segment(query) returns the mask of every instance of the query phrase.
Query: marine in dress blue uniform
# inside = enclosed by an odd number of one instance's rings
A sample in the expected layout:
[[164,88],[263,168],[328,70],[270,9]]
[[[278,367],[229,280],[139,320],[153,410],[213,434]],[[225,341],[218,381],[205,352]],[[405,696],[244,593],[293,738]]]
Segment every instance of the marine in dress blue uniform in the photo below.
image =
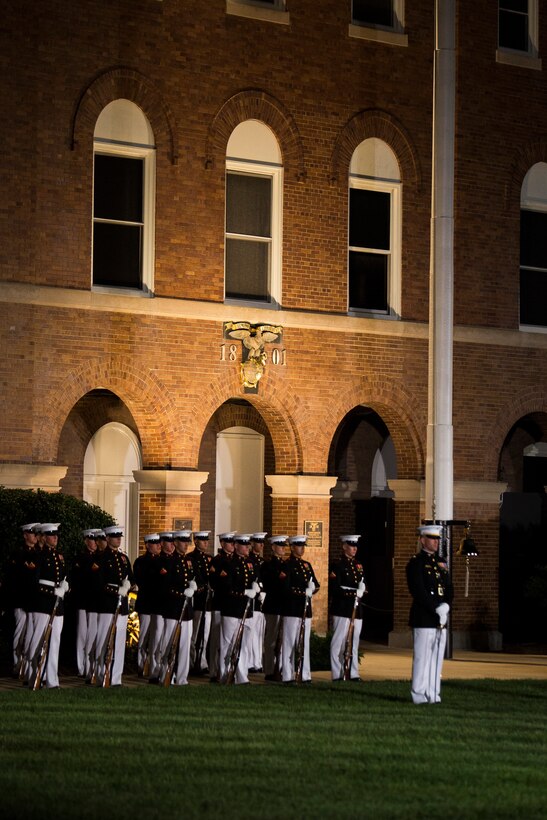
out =
[[285,581],[286,575],[284,571],[285,555],[288,547],[289,535],[275,535],[269,538],[272,555],[260,566],[260,582],[265,595],[262,609],[265,619],[264,650],[264,664],[265,680],[270,681],[275,680],[276,663],[280,669],[282,649],[280,638],[281,637],[283,604],[285,592]]
[[344,653],[352,616],[355,608],[354,628],[351,652],[350,680],[360,681],[358,654],[363,615],[362,606],[362,597],[366,590],[362,564],[355,559],[360,535],[344,535],[340,536],[342,553],[341,557],[332,563],[329,570],[329,582],[330,610],[333,617],[333,632],[330,650],[332,680],[342,680],[344,676]]
[[102,587],[98,607],[97,640],[97,665],[98,679],[102,681],[105,671],[105,660],[109,631],[117,605],[119,596],[121,596],[121,606],[116,626],[116,636],[111,674],[111,686],[121,686],[124,666],[128,612],[128,594],[133,582],[133,573],[129,558],[119,549],[124,532],[124,527],[114,525],[104,529],[106,540],[106,548],[98,555],[99,561]]
[[222,600],[221,635],[220,659],[221,665],[221,679],[225,681],[229,671],[232,652],[239,627],[244,616],[241,649],[234,679],[236,684],[249,684],[248,673],[251,643],[253,612],[253,602],[259,590],[257,569],[249,557],[251,534],[236,534],[234,555],[231,560],[223,565],[220,582],[223,591]]
[[191,644],[191,668],[198,674],[207,674],[208,670],[207,654],[206,650],[208,642],[211,622],[211,611],[212,605],[209,579],[212,557],[209,553],[209,539],[210,531],[195,531],[193,535],[195,549],[187,555],[192,564],[197,587],[194,597],[194,615]]
[[413,630],[413,657],[411,695],[414,704],[440,703],[441,673],[446,641],[446,623],[453,595],[452,583],[446,566],[437,556],[442,530],[440,525],[425,525],[418,528],[420,551],[408,561],[406,571],[408,587],[413,600],[410,611],[409,624]]
[[291,554],[285,563],[280,576],[284,583],[282,661],[282,679],[284,683],[291,683],[296,680],[297,651],[302,620],[305,614],[304,651],[302,682],[311,682],[310,655],[310,640],[312,617],[311,597],[318,592],[320,586],[311,564],[303,558],[307,538],[303,535],[289,537]]
[[192,600],[197,586],[193,576],[193,563],[185,556],[193,534],[188,530],[173,531],[175,551],[167,574],[162,576],[162,587],[161,596],[163,603],[162,610],[164,625],[160,648],[161,661],[160,672],[160,683],[165,680],[172,639],[177,623],[182,617],[180,634],[176,649],[176,660],[171,685],[186,685],[188,681],[193,614]]

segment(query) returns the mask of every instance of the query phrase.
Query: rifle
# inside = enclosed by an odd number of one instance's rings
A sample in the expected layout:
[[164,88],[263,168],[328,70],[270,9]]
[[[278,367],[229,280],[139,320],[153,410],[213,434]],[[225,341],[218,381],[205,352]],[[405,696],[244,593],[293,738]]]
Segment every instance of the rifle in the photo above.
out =
[[18,659],[14,669],[14,676],[18,677],[20,681],[24,678],[25,658],[23,657],[25,640],[28,628],[28,612],[25,618],[25,626],[18,641],[16,649],[16,654]]
[[275,663],[273,675],[275,680],[278,681],[282,680],[281,664],[284,621],[283,616],[280,617],[276,639],[275,650]]
[[111,678],[115,647],[118,617],[121,609],[122,601],[124,596],[118,593],[118,599],[115,611],[110,625],[107,639],[104,666],[104,672],[101,684],[104,689],[111,686]]
[[201,675],[201,662],[204,646],[204,638],[207,608],[211,592],[211,588],[208,586],[205,600],[196,636],[195,649],[195,654],[194,663],[192,669],[193,674],[197,675]]
[[32,687],[33,690],[38,690],[41,686],[42,678],[48,655],[53,624],[61,598],[56,595],[54,605],[43,633],[39,654],[39,658]]
[[189,599],[186,597],[184,601],[181,613],[174,628],[168,647],[161,661],[162,670],[165,666],[165,670],[162,682],[165,687],[170,686],[177,657],[180,639],[182,623],[188,606]]
[[247,599],[244,612],[239,624],[235,639],[233,643],[228,670],[225,681],[225,684],[230,685],[234,683],[235,676],[240,656],[244,628],[247,615],[252,602],[251,598],[247,597]]
[[359,603],[359,598],[356,593],[355,596],[352,613],[345,642],[344,651],[343,676],[344,681],[350,680],[351,676],[351,667],[353,655],[353,642],[355,626],[356,615]]
[[304,659],[305,649],[304,650],[305,642],[305,633],[306,619],[308,604],[308,597],[305,596],[304,612],[301,620],[298,640],[296,650],[296,683],[301,684],[302,680]]

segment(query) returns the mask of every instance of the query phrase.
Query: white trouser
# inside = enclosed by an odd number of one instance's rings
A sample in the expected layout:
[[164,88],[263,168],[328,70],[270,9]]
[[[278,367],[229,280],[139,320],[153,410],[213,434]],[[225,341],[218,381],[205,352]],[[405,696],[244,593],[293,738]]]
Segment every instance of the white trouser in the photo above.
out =
[[147,659],[150,667],[150,637],[151,615],[147,613],[138,613],[139,623],[139,636],[137,652],[137,664],[139,672],[143,672],[147,661]]
[[446,629],[432,628],[413,628],[413,635],[414,650],[413,655],[411,696],[414,704],[431,703],[436,703],[440,702],[441,673],[447,634]]
[[[333,680],[343,679],[344,673],[344,656],[346,641],[351,619],[348,617],[333,615],[333,631],[330,650],[331,670]],[[354,630],[351,650],[352,654],[350,669],[350,679],[355,679],[359,678],[359,665],[358,656],[359,642],[362,624],[362,619],[354,621]]]
[[209,672],[211,677],[218,677],[220,672],[220,655],[221,633],[221,614],[220,610],[215,610],[211,612],[211,620],[209,640]]
[[[221,640],[220,649],[221,681],[225,682],[230,666],[230,661],[233,647],[241,620],[241,618],[226,616],[222,616],[221,623]],[[243,684],[249,682],[248,678],[249,658],[251,640],[253,615],[245,619],[239,659],[236,669],[234,680],[235,684]]]
[[255,612],[252,621],[252,630],[249,668],[262,669],[263,665],[264,638],[265,630],[265,615],[261,612]]
[[[177,685],[186,685],[188,682],[188,677],[190,662],[190,646],[192,627],[192,621],[182,621],[181,626],[180,636],[178,644],[177,658],[171,683]],[[162,664],[160,670],[160,678],[162,682],[165,676],[168,660],[167,656],[169,652],[171,639],[177,622],[175,619],[165,619],[163,634],[161,642],[161,652]]]
[[87,631],[84,652],[85,657],[84,662],[84,674],[87,680],[90,678],[95,667],[97,651],[96,641],[97,637],[98,613],[91,611],[87,613]]
[[204,613],[199,610],[194,611],[193,623],[193,627],[191,643],[191,664],[194,665],[196,653],[196,641],[202,615],[204,615],[205,619],[203,635],[203,639],[200,662],[200,669],[203,670],[207,669],[207,644],[209,637],[211,622],[211,612],[207,611]]
[[76,646],[76,655],[77,671],[79,676],[83,676],[85,672],[85,649],[87,638],[88,623],[87,622],[87,613],[85,609],[77,609],[77,623]]
[[[47,657],[42,673],[42,678],[48,688],[59,687],[58,673],[58,664],[61,632],[63,625],[64,616],[54,616]],[[28,679],[29,685],[33,685],[41,652],[44,634],[49,620],[50,615],[38,612],[29,613],[32,623],[32,638],[29,650],[30,662],[28,668]]]
[[[116,626],[116,634],[114,648],[114,656],[111,669],[110,682],[112,686],[121,685],[121,681],[124,665],[127,625],[128,615],[118,615]],[[97,664],[98,680],[100,684],[103,679],[105,671],[105,657],[107,650],[107,645],[112,621],[114,617],[112,613],[98,613],[97,634],[98,659]]]
[[[283,682],[289,682],[295,680],[296,676],[296,653],[302,619],[299,617],[289,616],[285,616],[283,620],[282,663],[282,678]],[[310,647],[309,647],[311,628],[311,618],[305,618],[304,653],[302,676],[303,681],[311,680],[310,661]]]
[[161,646],[164,629],[165,620],[163,616],[157,613],[153,613],[150,620],[149,653],[149,670],[150,678],[158,678],[160,674],[161,661],[162,657],[161,652]]
[[18,607],[14,609],[14,613],[15,625],[13,639],[13,660],[14,668],[23,663],[24,654],[25,630],[31,626],[27,626],[27,612],[23,609]]
[[279,630],[281,627],[282,619],[280,615],[276,614],[265,614],[264,650],[264,671],[265,675],[273,675],[275,670],[276,660],[276,650],[278,639]]

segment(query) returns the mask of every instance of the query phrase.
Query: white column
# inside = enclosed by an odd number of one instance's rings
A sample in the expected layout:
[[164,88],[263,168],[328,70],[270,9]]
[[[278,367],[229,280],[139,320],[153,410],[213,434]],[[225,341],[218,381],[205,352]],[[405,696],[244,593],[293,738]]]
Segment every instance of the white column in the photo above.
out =
[[436,43],[434,59],[434,95],[432,161],[432,201],[429,329],[429,378],[426,477],[426,516],[445,520],[453,518],[453,436],[452,413],[453,369],[453,302],[454,280],[453,268],[455,100],[455,0],[436,0]]

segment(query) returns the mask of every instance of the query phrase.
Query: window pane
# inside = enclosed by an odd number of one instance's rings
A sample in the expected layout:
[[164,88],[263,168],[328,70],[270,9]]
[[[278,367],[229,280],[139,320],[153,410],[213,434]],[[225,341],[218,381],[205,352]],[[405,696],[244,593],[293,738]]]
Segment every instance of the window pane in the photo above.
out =
[[547,213],[525,210],[521,210],[520,262],[522,266],[541,268],[547,269]]
[[95,218],[134,222],[142,222],[143,196],[143,160],[124,157],[96,154],[95,159],[94,194],[94,214]]
[[350,211],[349,244],[354,247],[372,248],[386,250],[390,250],[390,213],[391,197],[389,193],[365,190],[356,188],[350,188]]
[[520,323],[539,326],[547,326],[547,271],[533,271],[521,269],[520,276]]
[[141,266],[141,258],[142,230],[140,226],[133,226],[105,223],[95,223],[93,241],[93,284],[98,285],[105,285],[138,288],[142,287]]
[[349,257],[349,303],[350,309],[374,310],[388,312],[387,294],[388,264],[389,256],[381,254],[350,252]]
[[507,10],[516,12],[527,13],[528,11],[528,0],[499,0],[499,10]]
[[370,25],[377,25],[389,27],[393,27],[393,4],[392,0],[353,0],[353,21],[360,23],[366,23]]
[[528,52],[529,48],[528,31],[528,16],[511,12],[507,12],[500,10],[499,17],[499,45],[504,48],[508,48],[521,51]]
[[266,242],[257,242],[233,239],[226,239],[226,297],[253,299],[268,301],[269,297],[269,258],[270,244]]
[[235,233],[245,235],[267,237],[271,237],[271,179],[267,177],[262,177],[230,173],[227,176],[226,229],[227,233]]

